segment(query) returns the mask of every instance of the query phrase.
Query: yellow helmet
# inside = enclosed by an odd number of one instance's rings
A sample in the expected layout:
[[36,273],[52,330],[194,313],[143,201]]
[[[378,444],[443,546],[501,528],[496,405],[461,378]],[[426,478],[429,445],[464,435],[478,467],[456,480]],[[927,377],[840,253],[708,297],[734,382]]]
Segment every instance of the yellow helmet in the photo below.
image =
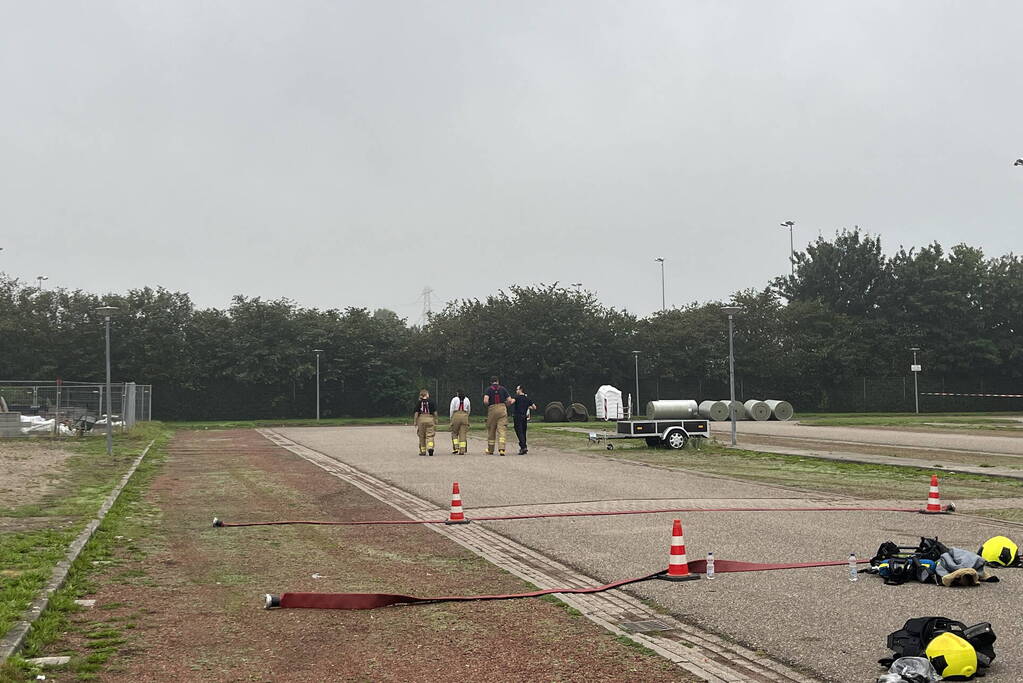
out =
[[952,633],[944,632],[932,639],[926,648],[925,653],[938,674],[943,677],[949,677],[953,676],[967,678],[971,677],[978,671],[978,662],[976,650],[970,643],[961,637]]
[[1017,545],[1005,536],[996,536],[984,542],[978,552],[989,564],[995,565],[1008,566],[1017,564],[1019,558]]

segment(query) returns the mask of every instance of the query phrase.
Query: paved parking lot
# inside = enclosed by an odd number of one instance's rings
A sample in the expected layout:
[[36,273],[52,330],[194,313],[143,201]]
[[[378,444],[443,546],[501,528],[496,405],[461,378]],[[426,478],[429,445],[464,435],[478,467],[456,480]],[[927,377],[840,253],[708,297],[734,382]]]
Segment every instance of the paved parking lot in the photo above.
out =
[[[986,681],[1015,681],[1023,659],[1017,606],[1023,596],[1023,571],[1002,570],[1002,582],[968,589],[949,589],[927,585],[885,586],[872,576],[850,583],[846,567],[720,575],[716,580],[674,584],[651,582],[637,585],[632,593],[653,601],[677,617],[837,681],[869,680],[880,671],[874,661],[885,654],[884,637],[909,617],[941,614],[968,622],[991,621],[999,637],[997,663]],[[419,457],[414,454],[415,437],[411,427],[279,429],[285,436],[436,504],[439,509],[447,506],[452,481],[460,481],[467,514],[486,506],[534,506],[546,503],[584,504],[636,500],[689,501],[711,505],[724,500],[759,506],[803,499],[825,503],[849,501],[769,486],[538,448],[527,456],[489,457],[484,455]],[[963,515],[941,516],[872,512],[780,512],[692,513],[683,516],[690,560],[713,550],[718,558],[763,562],[842,560],[852,551],[869,558],[883,540],[915,543],[920,535],[937,536],[947,544],[973,549],[986,538],[999,533],[1018,536],[1019,527]],[[666,566],[672,514],[487,522],[487,527],[585,573],[607,581],[642,574]],[[921,481],[921,496],[904,504],[915,507],[924,499],[928,482]],[[470,450],[482,451],[479,441],[473,441]],[[967,513],[971,501],[959,501]]]

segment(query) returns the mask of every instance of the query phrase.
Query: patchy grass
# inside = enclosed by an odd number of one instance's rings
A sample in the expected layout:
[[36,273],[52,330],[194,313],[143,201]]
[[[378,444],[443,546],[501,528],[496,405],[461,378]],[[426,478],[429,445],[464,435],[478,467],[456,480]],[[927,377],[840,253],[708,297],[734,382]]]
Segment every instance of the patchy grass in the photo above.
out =
[[971,511],[970,514],[978,515],[1011,522],[1023,523],[1023,509],[1013,508],[997,508],[995,509],[990,509]]
[[[543,429],[534,432],[533,443],[567,450],[628,460],[659,466],[683,469],[756,482],[821,492],[848,495],[868,499],[924,499],[926,477],[942,470],[902,466],[866,464],[727,448],[713,440],[693,439],[686,449],[679,451],[647,447],[641,438],[616,441],[614,451],[607,451],[603,444],[589,444],[585,434]],[[1023,496],[1023,481],[999,477],[942,472],[942,496],[949,500],[972,498],[1012,497]]]
[[645,646],[623,635],[618,635],[614,637],[619,643],[640,653],[647,656],[658,657],[657,653]]
[[[53,497],[52,504],[32,514],[53,516],[54,528],[0,534],[0,564],[6,571],[0,575],[0,633],[5,632],[14,623],[52,574],[53,568],[65,555],[68,546],[88,520],[95,515],[102,501],[148,442],[155,438],[157,442],[72,568],[64,587],[52,596],[49,607],[35,623],[22,653],[23,657],[37,656],[42,645],[55,639],[66,627],[65,615],[78,609],[73,600],[87,590],[87,576],[114,563],[110,549],[112,544],[122,545],[130,552],[137,552],[137,545],[122,540],[127,536],[111,532],[124,508],[137,493],[138,481],[145,471],[152,471],[160,448],[170,432],[157,423],[148,423],[115,438],[113,458],[106,458],[105,443],[90,441],[71,444],[78,454],[70,459],[70,474]],[[22,680],[31,673],[23,659],[15,658],[0,670],[0,680]],[[94,664],[111,645],[108,638],[97,638],[89,658]],[[18,516],[20,509],[3,511]],[[88,673],[88,662],[84,662],[82,672]]]

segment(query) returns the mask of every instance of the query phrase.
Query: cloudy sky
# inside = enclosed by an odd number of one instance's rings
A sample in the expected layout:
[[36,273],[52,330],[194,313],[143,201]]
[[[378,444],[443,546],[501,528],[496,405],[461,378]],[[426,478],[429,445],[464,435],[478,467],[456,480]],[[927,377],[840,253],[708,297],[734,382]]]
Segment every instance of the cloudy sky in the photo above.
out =
[[1023,4],[1007,2],[558,1],[330,2],[295,1],[33,2],[2,0],[0,12],[0,270],[30,282],[48,274],[47,286],[114,292],[149,285],[190,292],[197,305],[225,307],[233,294],[291,298],[308,307],[390,307],[415,322],[421,314],[421,290],[432,287],[434,301],[484,296],[510,284],[581,283],[607,303],[644,315],[661,307],[658,256],[665,257],[668,305],[721,298],[740,288],[759,287],[787,269],[788,236],[780,221],[796,221],[796,246],[854,224],[882,236],[886,247],[967,241],[993,256],[1020,249],[1023,171],[1011,162],[1023,154]]

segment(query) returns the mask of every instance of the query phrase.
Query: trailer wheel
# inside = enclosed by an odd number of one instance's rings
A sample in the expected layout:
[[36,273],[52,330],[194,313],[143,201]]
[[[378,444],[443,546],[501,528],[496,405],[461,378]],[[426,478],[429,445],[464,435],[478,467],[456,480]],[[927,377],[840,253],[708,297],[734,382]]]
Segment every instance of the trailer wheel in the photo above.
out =
[[645,437],[645,442],[648,447],[657,447],[661,445],[661,441],[659,437],[652,436]]
[[675,450],[683,449],[688,441],[688,438],[684,431],[680,429],[673,429],[665,436],[664,441],[665,445],[669,448]]

